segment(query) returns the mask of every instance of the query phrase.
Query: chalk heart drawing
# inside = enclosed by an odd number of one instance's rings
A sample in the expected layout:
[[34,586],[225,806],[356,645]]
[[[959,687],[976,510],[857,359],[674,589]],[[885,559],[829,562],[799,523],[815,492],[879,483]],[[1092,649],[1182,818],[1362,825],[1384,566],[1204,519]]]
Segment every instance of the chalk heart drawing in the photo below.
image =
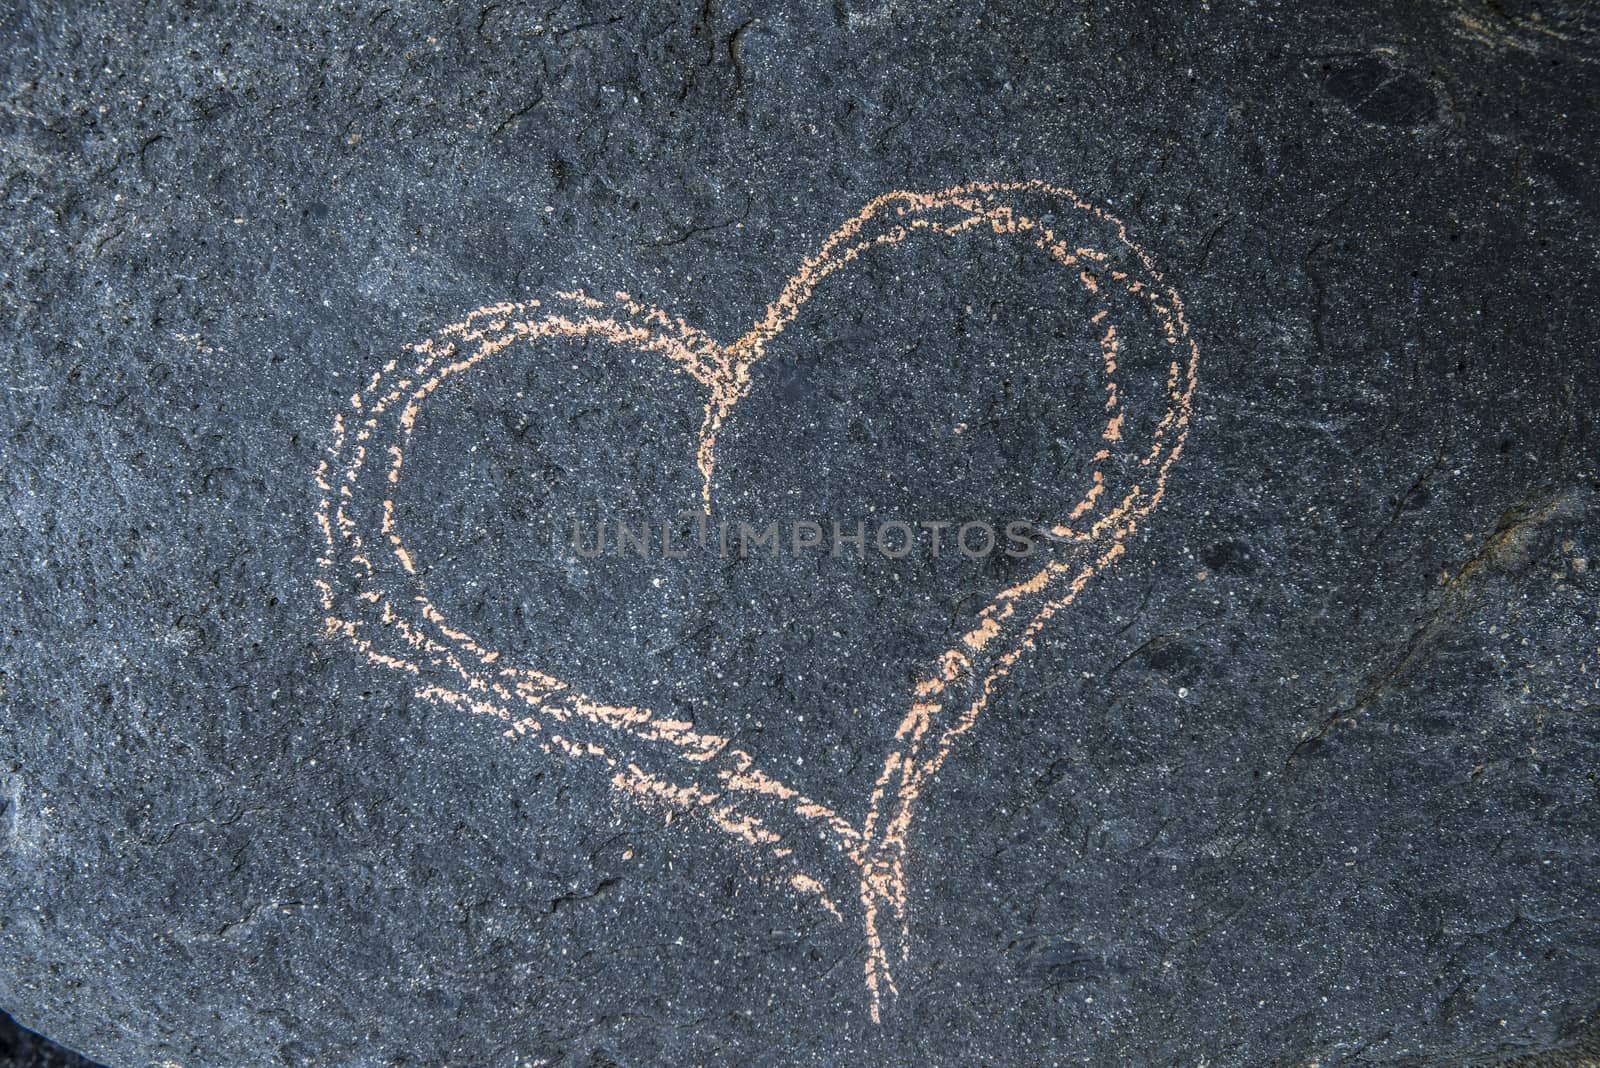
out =
[[[786,886],[836,920],[860,924],[866,992],[873,1021],[896,989],[895,970],[911,956],[906,876],[913,823],[931,783],[1043,628],[1124,553],[1128,540],[1162,500],[1188,433],[1200,356],[1179,299],[1118,219],[1064,187],[1027,181],[974,183],[927,193],[894,191],[875,198],[822,242],[744,335],[728,344],[623,293],[602,301],[581,291],[481,308],[388,361],[334,418],[325,455],[314,474],[320,498],[315,518],[325,544],[317,586],[329,637],[345,639],[368,663],[409,677],[419,698],[488,720],[507,740],[532,742],[547,756],[590,767],[622,795],[647,807],[702,817],[682,822],[758,855]],[[405,456],[420,410],[444,383],[496,361],[519,344],[536,350],[545,339],[594,339],[668,360],[703,389],[704,413],[695,461],[702,477],[702,509],[713,512],[718,434],[752,386],[752,369],[819,286],[866,255],[983,230],[1036,254],[1042,270],[1065,270],[1088,297],[1106,397],[1091,477],[1080,498],[1064,500],[1059,522],[1044,532],[1057,549],[1036,573],[996,593],[972,626],[917,676],[859,824],[770,773],[731,739],[643,708],[587,694],[532,664],[514,664],[451,621],[435,606],[394,512]],[[1117,377],[1119,362],[1162,369],[1153,407],[1134,421]],[[1154,327],[1139,361],[1130,360],[1112,312],[1132,306]]]

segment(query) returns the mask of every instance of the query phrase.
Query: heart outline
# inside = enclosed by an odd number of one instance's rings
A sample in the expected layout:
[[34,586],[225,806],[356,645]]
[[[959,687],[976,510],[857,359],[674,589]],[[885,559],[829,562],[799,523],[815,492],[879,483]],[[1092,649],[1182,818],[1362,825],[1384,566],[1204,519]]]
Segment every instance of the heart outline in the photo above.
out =
[[[910,959],[906,880],[907,841],[918,799],[1042,629],[1125,550],[1125,542],[1165,496],[1168,474],[1187,440],[1200,358],[1179,298],[1118,219],[1064,187],[1034,181],[962,184],[932,193],[890,192],[875,198],[831,234],[787,281],[762,318],[730,345],[621,292],[609,303],[579,291],[557,292],[551,300],[486,305],[407,350],[413,360],[390,359],[334,418],[327,454],[316,467],[317,523],[326,549],[316,583],[328,637],[343,637],[374,665],[410,675],[418,698],[502,721],[506,738],[532,738],[548,753],[604,764],[614,788],[646,806],[703,812],[717,829],[757,850],[789,875],[789,886],[842,922],[835,886],[842,883],[859,898],[867,948],[864,970],[871,1018],[878,1023],[884,992],[897,993],[890,956]],[[733,740],[641,708],[598,701],[545,672],[511,664],[450,622],[433,603],[396,523],[394,499],[412,429],[425,400],[451,377],[471,370],[520,341],[593,337],[663,356],[708,390],[695,461],[702,476],[701,510],[711,513],[718,433],[750,390],[752,369],[823,281],[873,247],[898,245],[924,233],[948,237],[985,224],[997,235],[1022,235],[1063,268],[1072,268],[1091,297],[1108,284],[1147,301],[1173,349],[1166,385],[1167,407],[1138,466],[1149,473],[1113,506],[1101,508],[1107,486],[1100,466],[1121,443],[1124,410],[1115,377],[1121,343],[1113,321],[1100,339],[1108,412],[1089,489],[1048,536],[1082,549],[1075,563],[1053,559],[1031,577],[998,592],[969,629],[918,679],[870,798],[868,814],[861,827],[763,770]],[[1013,204],[1026,196],[1050,197],[1109,228],[1138,266],[1123,272],[1098,248],[1067,245],[1048,225]],[[828,873],[802,867],[791,843],[799,835],[825,843]],[[378,450],[389,463],[375,487],[367,457]],[[894,921],[892,949],[884,937],[884,914]],[[673,774],[661,774],[659,759],[674,763]]]

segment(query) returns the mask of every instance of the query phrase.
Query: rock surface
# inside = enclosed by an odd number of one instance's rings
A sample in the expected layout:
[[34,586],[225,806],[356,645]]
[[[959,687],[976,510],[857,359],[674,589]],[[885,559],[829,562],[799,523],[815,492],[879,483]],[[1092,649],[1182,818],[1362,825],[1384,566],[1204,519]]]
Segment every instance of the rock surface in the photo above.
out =
[[[654,4],[9,5],[2,15],[0,470],[0,1008],[106,1065],[1424,1065],[1592,1063],[1600,989],[1600,373],[1600,17],[1582,4],[919,4]],[[988,554],[583,557],[562,539],[573,521],[667,519],[691,538],[706,487],[702,429],[719,389],[740,394],[715,438],[712,519],[1062,523],[1101,472],[1086,524],[1130,493],[1138,523],[1046,538],[1030,559]],[[983,609],[1045,560],[1093,573],[1027,642]],[[931,714],[928,749],[910,749],[912,689],[970,696],[1009,649],[1018,654],[937,770],[927,761],[957,705]],[[424,364],[479,353],[401,430],[384,392]],[[884,239],[804,266],[839,228],[884,194],[1033,180],[1041,186],[882,201],[861,231]],[[832,270],[774,331],[785,280]],[[495,353],[447,326],[502,301],[470,327],[516,338]],[[871,814],[911,800],[917,816],[899,839]],[[1192,397],[1173,352],[1200,354]]]

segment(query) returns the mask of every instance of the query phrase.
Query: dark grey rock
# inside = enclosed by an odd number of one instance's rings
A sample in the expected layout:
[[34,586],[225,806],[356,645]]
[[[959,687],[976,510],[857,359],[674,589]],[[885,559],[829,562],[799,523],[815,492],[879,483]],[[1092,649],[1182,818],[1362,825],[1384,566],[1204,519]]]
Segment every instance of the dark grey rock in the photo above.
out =
[[[9,5],[0,16],[0,353],[0,543],[0,1002],[18,1021],[108,1065],[1428,1065],[1593,1063],[1600,996],[1600,456],[1595,437],[1600,181],[1600,16],[1580,4],[740,4]],[[873,1023],[860,902],[840,896],[836,922],[766,852],[731,848],[710,806],[642,807],[541,733],[509,743],[502,724],[422,693],[444,677],[376,667],[327,626],[315,471],[339,442],[331,421],[388,361],[483,304],[626,292],[731,343],[833,230],[885,192],[1034,178],[1069,187],[1122,220],[1180,296],[1202,358],[1190,435],[1160,506],[1036,641],[925,790],[905,864],[908,952]],[[446,617],[519,663],[728,737],[859,827],[912,686],[1028,565],[1010,558],[582,560],[556,540],[577,516],[667,517],[697,504],[703,391],[681,370],[616,343],[567,339],[510,348],[491,375],[461,375],[419,418],[394,512]],[[866,251],[775,339],[718,442],[717,514],[733,520],[885,517],[1057,521],[1095,465],[1103,396],[1081,283],[983,226],[957,237]],[[1168,351],[1147,308],[1121,354],[1131,441],[1156,433]],[[1117,251],[1114,230],[1058,197],[1026,204],[1061,233]],[[351,585],[331,589],[389,655],[403,639]],[[837,885],[838,854],[801,839],[792,859]],[[1120,453],[1106,462],[1119,489],[1147,475]]]

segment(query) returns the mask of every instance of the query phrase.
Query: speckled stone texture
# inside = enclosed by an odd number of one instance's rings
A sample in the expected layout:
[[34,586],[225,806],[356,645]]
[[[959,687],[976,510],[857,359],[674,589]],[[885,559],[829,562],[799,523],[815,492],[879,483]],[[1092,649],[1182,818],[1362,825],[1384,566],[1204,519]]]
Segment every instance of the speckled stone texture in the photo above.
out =
[[[1594,1065],[1600,1010],[1600,288],[1600,12],[1582,3],[776,3],[81,5],[51,1],[0,11],[0,1009],[111,1068],[941,1065]],[[622,292],[727,344],[743,336],[833,232],[881,194],[1034,179],[1076,192],[1022,206],[1064,240],[1072,271],[994,223],[862,250],[774,337],[716,443],[716,519],[1063,520],[1108,449],[1149,440],[1170,394],[1161,319],[1115,272],[1143,270],[1107,218],[1117,217],[1181,304],[1201,364],[1181,459],[1126,545],[1036,635],[922,792],[901,862],[905,927],[887,923],[895,985],[872,1020],[864,905],[849,879],[822,878],[838,919],[784,865],[831,871],[818,840],[776,859],[719,823],[719,798],[643,796],[555,714],[516,742],[492,714],[438,696],[449,670],[370,663],[322,603],[366,605],[354,580],[328,592],[319,462],[356,445],[333,421],[389,362],[486,303],[541,301],[539,315]],[[1007,557],[583,559],[559,538],[574,517],[694,515],[706,390],[685,367],[614,335],[522,340],[433,394],[408,441],[394,512],[428,593],[451,626],[582,691],[719,738],[860,829],[911,699],[998,593],[1039,566]],[[1079,267],[1119,300],[1122,439],[1104,437],[1103,326]],[[365,545],[382,581],[410,582],[378,533]],[[60,1064],[4,1032],[0,1062]],[[1150,475],[1113,455],[1108,499]],[[368,636],[410,640],[374,607]]]

